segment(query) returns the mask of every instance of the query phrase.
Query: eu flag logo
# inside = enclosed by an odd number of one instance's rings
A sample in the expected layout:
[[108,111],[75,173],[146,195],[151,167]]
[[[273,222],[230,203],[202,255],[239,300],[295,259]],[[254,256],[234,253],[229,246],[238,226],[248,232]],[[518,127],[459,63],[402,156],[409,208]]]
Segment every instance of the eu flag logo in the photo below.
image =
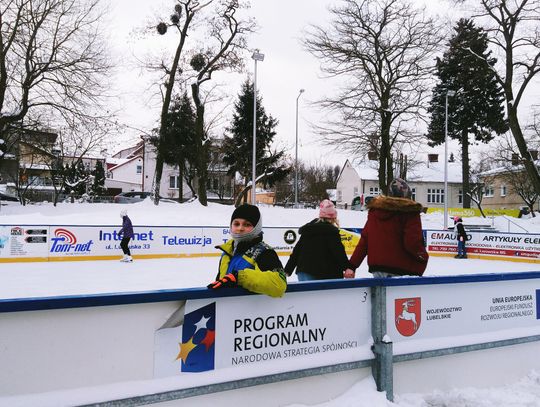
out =
[[181,372],[202,372],[214,369],[215,343],[215,302],[184,315],[184,323],[182,329],[182,341],[180,344],[180,351],[176,359],[181,359]]

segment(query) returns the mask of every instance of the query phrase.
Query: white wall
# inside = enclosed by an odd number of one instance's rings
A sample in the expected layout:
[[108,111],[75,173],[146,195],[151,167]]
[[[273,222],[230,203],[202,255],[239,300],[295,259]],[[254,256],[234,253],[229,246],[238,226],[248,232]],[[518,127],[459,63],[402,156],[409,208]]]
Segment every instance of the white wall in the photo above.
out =
[[347,161],[343,168],[336,186],[336,195],[337,203],[340,207],[344,207],[345,203],[349,208],[350,206],[354,197],[354,187],[357,186],[361,191],[361,180],[355,169],[350,165],[349,161]]

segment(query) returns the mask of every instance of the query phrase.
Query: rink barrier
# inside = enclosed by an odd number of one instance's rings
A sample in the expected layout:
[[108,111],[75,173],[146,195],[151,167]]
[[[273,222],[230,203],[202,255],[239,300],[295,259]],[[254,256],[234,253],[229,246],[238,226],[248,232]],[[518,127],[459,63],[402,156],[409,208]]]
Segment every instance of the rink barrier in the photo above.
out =
[[[108,225],[20,225],[0,224],[0,263],[17,262],[108,260],[119,259],[122,253],[118,231],[119,227]],[[214,247],[230,239],[228,226],[165,226],[135,225],[135,237],[129,242],[134,259],[209,257],[218,256],[222,253]],[[469,232],[467,244],[468,258],[536,263],[540,265],[540,233],[531,233]],[[431,256],[454,256],[457,252],[457,240],[454,231],[430,230],[423,230],[425,244]],[[299,238],[299,227],[272,227],[264,227],[265,241],[273,247],[280,256],[289,255]],[[360,238],[361,228],[340,228],[341,239],[347,253],[352,254]]]
[[[177,399],[348,370],[371,368],[378,390],[385,391],[388,399],[393,401],[394,365],[410,361],[510,346],[540,341],[540,271],[513,273],[434,277],[408,277],[389,279],[362,279],[317,281],[306,283],[290,283],[283,299],[275,299],[253,294],[239,288],[214,291],[202,288],[84,295],[36,298],[0,299],[0,323],[13,325],[4,328],[0,344],[4,350],[0,359],[8,356],[11,343],[6,332],[16,335],[18,324],[28,324],[30,313],[39,312],[32,317],[60,326],[67,314],[77,317],[69,320],[68,332],[76,332],[86,324],[86,318],[96,315],[100,320],[115,312],[129,311],[135,305],[130,320],[125,321],[126,325],[144,323],[139,306],[163,303],[171,306],[179,301],[196,304],[210,300],[220,303],[235,300],[234,310],[242,316],[257,304],[288,308],[292,302],[298,308],[320,305],[328,309],[348,293],[355,297],[362,296],[362,301],[352,303],[367,308],[371,318],[361,319],[360,328],[367,331],[374,343],[361,342],[357,349],[361,356],[353,360],[308,367],[296,362],[294,370],[268,373],[224,382],[210,383],[109,400],[98,400],[86,404],[98,406],[139,405]],[[24,382],[27,372],[18,369],[19,358],[7,359],[17,361],[14,367],[2,360],[3,372],[11,372],[9,377],[0,381],[0,394],[4,394],[11,384]],[[485,318],[485,327],[480,326],[484,317],[501,315],[496,311],[490,312],[489,307],[525,310],[529,317]],[[40,348],[46,366],[54,366],[69,375],[71,365],[64,365],[58,356]],[[454,345],[429,348],[431,342],[444,344],[445,324],[450,326]],[[36,349],[43,337],[37,329],[28,343],[35,341],[34,347],[25,345],[24,349]],[[120,362],[114,362],[115,349],[109,349],[106,343],[98,351],[107,353],[115,368]],[[419,341],[415,351],[400,350],[399,347],[415,340]],[[411,321],[399,317],[410,317],[416,315],[417,330],[411,333]],[[361,313],[359,309],[355,309],[355,320],[347,320],[347,324],[356,324]],[[323,316],[329,325],[338,316],[332,313]],[[408,300],[407,314],[397,306]],[[315,300],[309,299],[303,305],[304,297],[316,294]],[[370,355],[360,352],[366,346],[372,350]],[[110,307],[116,311],[103,313],[103,307]],[[433,318],[430,323],[428,317],[441,316],[448,312],[446,318]],[[78,387],[83,387],[87,378],[82,377]],[[79,313],[76,309],[88,309],[91,313]],[[496,324],[494,332],[488,329],[490,323]],[[409,330],[405,335],[399,332],[400,327]],[[34,370],[40,370],[40,364],[34,362]],[[337,297],[334,290],[345,290]],[[54,387],[42,391],[61,391]],[[70,337],[57,339],[72,342]],[[34,360],[28,351],[25,357]],[[96,374],[89,365],[90,375]],[[188,378],[189,374],[182,373],[182,378]],[[144,331],[152,327],[140,327]],[[368,289],[369,299],[364,296]]]

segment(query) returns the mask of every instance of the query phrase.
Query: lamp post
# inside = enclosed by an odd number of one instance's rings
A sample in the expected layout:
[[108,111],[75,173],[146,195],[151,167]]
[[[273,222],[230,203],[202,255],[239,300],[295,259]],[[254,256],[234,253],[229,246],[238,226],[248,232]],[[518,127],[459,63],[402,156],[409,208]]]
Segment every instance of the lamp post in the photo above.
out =
[[299,99],[302,94],[304,91],[304,89],[300,89],[298,95],[296,99],[296,132],[295,153],[295,208],[298,207],[298,105]]
[[444,229],[447,230],[448,228],[448,97],[452,97],[455,95],[455,91],[451,90],[447,90],[445,98],[445,138],[444,161]]
[[264,54],[260,53],[258,49],[255,49],[252,55],[252,59],[254,60],[254,98],[253,121],[253,131],[252,164],[252,205],[256,205],[256,123],[257,101],[257,61],[264,61]]

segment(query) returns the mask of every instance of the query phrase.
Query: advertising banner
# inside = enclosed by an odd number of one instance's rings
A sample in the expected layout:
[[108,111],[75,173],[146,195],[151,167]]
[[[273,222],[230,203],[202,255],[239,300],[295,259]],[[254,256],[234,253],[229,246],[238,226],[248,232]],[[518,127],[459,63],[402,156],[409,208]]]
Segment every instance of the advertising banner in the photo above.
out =
[[[0,262],[12,261],[110,259],[121,255],[119,227],[104,225],[0,225]],[[135,225],[134,230],[135,235],[129,245],[134,257],[145,258],[204,256],[218,256],[222,253],[215,247],[225,242],[230,238],[229,227],[204,226],[196,227]],[[468,232],[467,254],[490,259],[504,259],[516,261],[540,262],[540,234],[495,233],[485,232]],[[274,248],[279,255],[289,255],[300,238],[298,228],[276,227],[263,228],[265,241]],[[451,231],[424,230],[424,234],[428,250],[431,254],[454,255],[457,251],[457,242],[455,233]],[[341,240],[348,255],[352,254],[360,239],[361,228],[345,228],[340,230]]]
[[368,287],[338,290],[294,292],[278,300],[262,295],[250,298],[250,306],[245,308],[245,297],[216,298],[201,300],[190,300],[177,312],[183,312],[183,318],[173,317],[166,322],[179,321],[176,323],[167,323],[155,333],[154,376],[159,377],[225,369],[249,372],[254,376],[283,372],[318,366],[322,366],[359,360],[361,347],[369,348],[368,344],[371,337],[370,297]]
[[[495,233],[483,232],[473,232],[467,231],[467,237],[466,248],[467,254],[472,254],[484,257],[494,256],[497,257],[529,260],[533,262],[540,259],[540,234]],[[427,244],[427,248],[429,252],[438,253],[457,253],[457,239],[456,234],[452,231],[438,231],[426,230]]]
[[[120,245],[121,237],[118,233],[118,228],[107,226],[50,226],[51,241],[49,248],[49,255],[52,259],[60,257],[82,257],[118,256],[121,251]],[[137,226],[129,246],[135,255],[173,254],[194,255],[199,255],[206,251],[205,247],[213,247],[216,236],[205,236],[202,228],[192,227],[183,228],[165,227]]]
[[48,256],[48,247],[49,239],[47,226],[33,225],[18,226],[18,225],[0,226],[0,258],[15,259],[46,259]]
[[418,341],[415,351],[443,348],[456,345],[446,343],[442,338],[453,338],[471,336],[470,340],[459,345],[479,343],[483,335],[503,330],[515,331],[521,328],[537,327],[540,334],[540,280],[510,280],[485,283],[471,283],[403,286],[387,287],[387,331],[394,343]]
[[[448,216],[474,217],[495,216],[500,216],[504,215],[518,218],[520,211],[519,209],[498,209],[484,208],[482,213],[479,209],[475,208],[448,208]],[[426,213],[431,214],[435,213],[444,214],[444,208],[428,208]]]

